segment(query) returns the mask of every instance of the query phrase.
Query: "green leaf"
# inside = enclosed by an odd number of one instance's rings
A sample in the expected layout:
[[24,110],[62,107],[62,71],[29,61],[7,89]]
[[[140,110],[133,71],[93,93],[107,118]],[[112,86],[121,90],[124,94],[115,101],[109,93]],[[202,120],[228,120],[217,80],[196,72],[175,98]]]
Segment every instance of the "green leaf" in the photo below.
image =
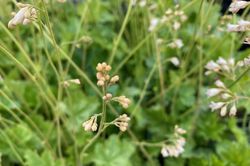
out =
[[90,157],[92,162],[95,163],[96,166],[118,166],[116,165],[123,166],[132,166],[131,160],[130,159],[135,151],[135,146],[134,148],[133,144],[126,140],[120,140],[118,136],[114,135],[111,135],[108,140],[103,143],[100,142],[95,145],[94,150]]

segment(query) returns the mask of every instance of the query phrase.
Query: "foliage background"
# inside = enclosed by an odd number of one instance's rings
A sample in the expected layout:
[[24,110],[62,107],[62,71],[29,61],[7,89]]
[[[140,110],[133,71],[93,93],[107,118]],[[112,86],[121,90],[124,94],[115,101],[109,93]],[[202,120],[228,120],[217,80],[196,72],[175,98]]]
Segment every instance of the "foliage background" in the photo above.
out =
[[[105,166],[176,165],[205,166],[209,165],[222,166],[250,166],[250,159],[248,116],[248,103],[242,103],[235,118],[222,118],[208,109],[208,101],[204,93],[216,78],[204,77],[204,65],[209,60],[220,57],[233,57],[238,60],[244,58],[249,54],[249,50],[239,51],[241,36],[218,30],[220,17],[220,3],[213,0],[179,0],[180,7],[187,14],[188,19],[177,32],[172,30],[170,25],[162,25],[152,32],[148,32],[151,17],[161,17],[168,8],[174,8],[177,1],[150,0],[148,4],[156,4],[156,10],[149,10],[149,7],[132,6],[132,1],[122,0],[98,0],[72,1],[62,4],[51,0],[45,7],[39,18],[43,25],[38,23],[27,26],[19,26],[13,30],[8,30],[6,26],[11,17],[10,13],[16,9],[11,0],[0,0],[0,74],[3,78],[0,83],[0,163],[4,166],[20,165],[35,166],[73,166],[88,165]],[[123,94],[130,97],[134,103],[125,111],[114,105],[115,112],[129,114],[132,118],[129,132],[119,133],[118,129],[114,127],[108,128],[104,135],[95,142],[86,153],[80,153],[88,140],[93,137],[93,133],[84,132],[80,124],[101,110],[101,99],[95,86],[95,67],[98,62],[109,61],[113,55],[112,65],[114,74],[119,73],[121,80],[119,85],[113,87],[110,91],[115,94]],[[163,158],[160,153],[160,147],[142,147],[139,142],[157,142],[162,140],[173,133],[173,128],[176,123],[187,130],[185,151],[179,158]],[[184,45],[182,49],[171,49],[165,44],[158,46],[155,41],[160,37],[167,43],[176,38],[182,38]],[[82,82],[81,86],[60,87],[60,81],[78,77]],[[166,60],[176,55],[181,60],[181,67],[176,67]],[[21,1],[31,3],[40,9],[44,7],[40,0],[34,1]],[[112,119],[117,116],[109,110],[107,119]],[[247,85],[248,78],[243,79]]]

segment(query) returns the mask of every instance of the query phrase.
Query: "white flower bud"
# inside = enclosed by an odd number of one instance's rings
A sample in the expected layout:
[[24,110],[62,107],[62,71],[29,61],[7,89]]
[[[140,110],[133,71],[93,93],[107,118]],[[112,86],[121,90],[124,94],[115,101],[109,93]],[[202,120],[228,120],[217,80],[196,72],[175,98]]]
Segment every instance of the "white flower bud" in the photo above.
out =
[[178,66],[180,65],[180,62],[178,58],[176,57],[172,57],[170,60],[170,61],[173,65]]
[[237,111],[237,109],[235,103],[234,103],[229,112],[230,117],[231,116],[235,116]]
[[206,64],[205,68],[209,70],[215,71],[219,71],[220,70],[220,66],[216,63],[214,61],[210,61]]
[[223,90],[219,88],[212,88],[207,90],[206,94],[209,98],[217,95]]
[[226,88],[224,83],[222,81],[218,80],[215,82],[215,84],[218,88],[222,88],[225,89]]
[[219,109],[225,105],[225,103],[223,102],[214,102],[212,101],[209,105],[209,106],[212,110],[213,111]]
[[227,105],[223,106],[220,112],[221,117],[222,116],[225,116],[227,112]]

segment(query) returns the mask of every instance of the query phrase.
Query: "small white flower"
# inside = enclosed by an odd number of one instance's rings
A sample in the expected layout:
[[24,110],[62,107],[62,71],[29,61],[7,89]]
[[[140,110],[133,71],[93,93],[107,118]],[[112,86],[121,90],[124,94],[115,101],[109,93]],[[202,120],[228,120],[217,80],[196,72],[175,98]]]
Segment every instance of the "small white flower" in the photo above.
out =
[[162,147],[161,152],[162,156],[164,157],[168,157],[169,156],[168,149],[166,147]]
[[175,125],[175,133],[180,134],[181,134],[181,135],[186,133],[186,130],[185,130],[181,128],[177,125]]
[[212,101],[209,105],[209,106],[212,110],[213,111],[219,109],[225,105],[225,103],[223,102],[214,102]]
[[157,18],[152,18],[150,21],[150,25],[148,29],[149,32],[150,30],[150,32],[154,30],[157,26],[159,22],[159,19]]
[[227,65],[227,62],[224,58],[220,57],[219,57],[217,61],[217,64],[222,65]]
[[227,105],[223,106],[220,112],[221,117],[222,116],[225,116],[227,112]]
[[170,61],[173,65],[178,66],[180,65],[180,62],[178,58],[176,57],[172,57],[170,60]]
[[230,32],[236,32],[243,31],[239,25],[235,24],[227,24],[227,31]]
[[238,0],[236,0],[232,2],[229,7],[229,11],[233,13],[237,13],[240,9],[242,9],[246,7],[250,4],[250,2]]
[[147,1],[145,0],[141,0],[139,3],[140,8],[141,7],[145,7],[147,3]]
[[220,70],[220,66],[215,62],[214,61],[210,61],[206,64],[205,68],[209,70],[214,71],[216,72]]
[[229,58],[228,60],[228,64],[230,67],[234,67],[235,63],[235,62],[234,58]]
[[181,39],[177,39],[175,40],[169,44],[167,45],[171,48],[179,48],[183,47],[183,43]]
[[176,30],[178,30],[181,26],[181,24],[179,22],[175,21],[173,25],[173,29]]
[[216,96],[217,95],[222,92],[222,89],[218,88],[210,88],[212,89],[208,89],[206,93],[206,94],[209,98],[212,97]]
[[226,88],[224,83],[222,81],[218,80],[215,82],[215,84],[218,88],[222,88],[225,89]]
[[231,116],[235,116],[237,111],[237,109],[235,103],[234,103],[229,112],[230,117]]
[[238,21],[238,25],[246,27],[249,27],[250,25],[250,21],[243,20],[239,20],[241,21]]

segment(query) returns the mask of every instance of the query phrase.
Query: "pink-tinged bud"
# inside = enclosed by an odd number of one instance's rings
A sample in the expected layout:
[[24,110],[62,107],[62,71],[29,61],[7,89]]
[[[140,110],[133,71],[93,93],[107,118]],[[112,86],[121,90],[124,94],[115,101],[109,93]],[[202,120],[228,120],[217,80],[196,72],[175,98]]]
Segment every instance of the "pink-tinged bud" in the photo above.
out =
[[104,81],[103,80],[99,80],[97,83],[98,86],[104,86]]

